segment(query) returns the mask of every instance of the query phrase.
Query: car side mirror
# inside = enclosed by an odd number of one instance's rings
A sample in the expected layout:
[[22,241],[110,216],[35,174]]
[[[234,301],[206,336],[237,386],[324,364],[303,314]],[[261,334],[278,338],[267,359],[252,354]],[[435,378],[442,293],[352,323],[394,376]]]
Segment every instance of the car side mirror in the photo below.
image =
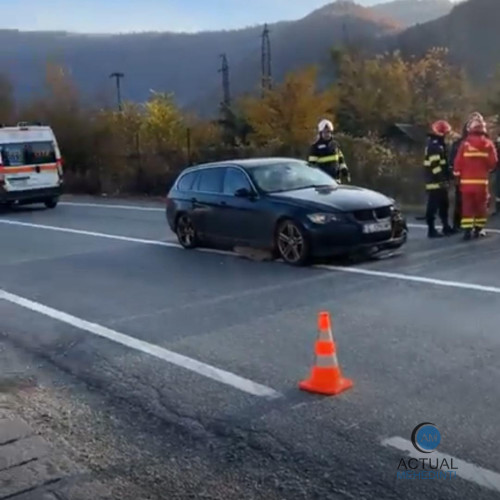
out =
[[254,193],[250,190],[247,188],[240,188],[236,190],[234,194],[235,197],[248,198],[252,198],[254,195]]

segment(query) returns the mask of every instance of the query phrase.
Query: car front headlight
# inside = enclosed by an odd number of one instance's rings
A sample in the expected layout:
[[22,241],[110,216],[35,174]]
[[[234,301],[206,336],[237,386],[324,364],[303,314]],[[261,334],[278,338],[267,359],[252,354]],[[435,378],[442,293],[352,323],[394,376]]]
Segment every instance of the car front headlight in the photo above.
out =
[[341,220],[340,216],[336,214],[326,213],[315,213],[311,214],[306,215],[310,221],[316,224],[326,224],[330,222],[337,222]]

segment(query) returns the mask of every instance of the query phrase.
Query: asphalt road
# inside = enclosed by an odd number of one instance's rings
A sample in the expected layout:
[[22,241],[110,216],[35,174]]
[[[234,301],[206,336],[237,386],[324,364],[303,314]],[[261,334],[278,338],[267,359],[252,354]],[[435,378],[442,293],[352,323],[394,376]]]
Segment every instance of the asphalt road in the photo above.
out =
[[[350,266],[338,262],[315,268],[293,268],[277,262],[257,262],[217,252],[186,251],[175,247],[175,237],[168,231],[162,204],[107,201],[79,198],[52,209],[24,209],[0,215],[0,289],[13,295],[0,295],[0,332],[6,339],[100,394],[112,419],[129,420],[130,441],[140,438],[142,452],[156,453],[177,464],[160,478],[169,489],[163,498],[442,499],[491,499],[500,497],[499,411],[500,407],[500,231],[482,240],[465,244],[457,237],[428,241],[422,228],[414,227],[402,255]],[[438,452],[459,462],[458,479],[397,479],[398,463],[409,454],[384,441],[396,437],[409,441],[415,425],[432,421],[442,433]],[[331,312],[342,371],[355,382],[354,388],[338,397],[319,397],[298,390],[297,383],[308,375],[312,361],[318,311]],[[176,482],[171,476],[175,467],[185,480]]]

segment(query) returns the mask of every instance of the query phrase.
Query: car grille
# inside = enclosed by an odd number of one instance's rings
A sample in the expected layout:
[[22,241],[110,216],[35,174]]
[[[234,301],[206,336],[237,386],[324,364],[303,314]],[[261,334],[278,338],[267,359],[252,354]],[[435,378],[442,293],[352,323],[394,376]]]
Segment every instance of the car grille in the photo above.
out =
[[391,206],[385,206],[387,207],[382,207],[374,209],[370,209],[360,210],[354,211],[353,214],[356,219],[361,222],[365,222],[376,221],[382,219],[388,219],[391,215]]

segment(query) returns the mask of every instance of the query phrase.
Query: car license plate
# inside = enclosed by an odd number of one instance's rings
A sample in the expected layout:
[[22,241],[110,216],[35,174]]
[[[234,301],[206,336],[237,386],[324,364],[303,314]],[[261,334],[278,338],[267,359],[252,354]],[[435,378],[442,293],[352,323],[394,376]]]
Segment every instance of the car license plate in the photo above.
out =
[[388,221],[366,224],[363,227],[363,232],[369,234],[373,233],[380,232],[390,231],[392,227],[391,225],[391,221],[389,219]]

